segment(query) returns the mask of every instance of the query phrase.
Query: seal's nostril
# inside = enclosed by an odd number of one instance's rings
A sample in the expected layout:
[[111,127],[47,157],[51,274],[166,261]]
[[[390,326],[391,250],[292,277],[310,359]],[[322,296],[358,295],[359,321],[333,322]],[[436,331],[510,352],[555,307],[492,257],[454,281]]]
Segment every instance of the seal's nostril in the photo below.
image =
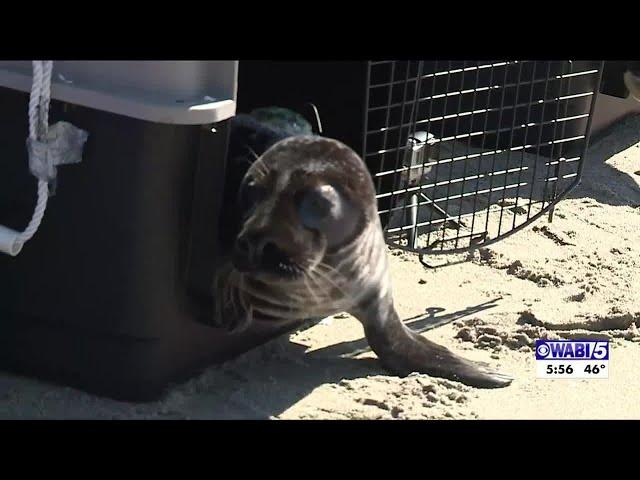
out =
[[262,246],[261,250],[262,256],[267,257],[272,257],[278,254],[279,250],[275,244],[276,243],[274,243],[270,241],[266,241]]
[[235,266],[242,271],[252,271],[262,268],[272,269],[283,263],[290,263],[288,255],[279,247],[277,242],[262,232],[247,232],[236,239],[235,245],[232,257]]
[[266,241],[262,246],[260,253],[261,262],[266,265],[273,267],[278,265],[283,262],[289,263],[289,258],[281,248],[279,248],[277,244],[271,241]]

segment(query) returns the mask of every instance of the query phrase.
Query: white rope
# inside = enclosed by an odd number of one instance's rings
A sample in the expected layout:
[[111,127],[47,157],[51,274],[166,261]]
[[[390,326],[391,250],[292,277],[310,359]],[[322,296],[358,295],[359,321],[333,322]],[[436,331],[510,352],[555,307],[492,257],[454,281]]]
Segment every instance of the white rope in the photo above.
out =
[[[33,75],[32,86],[29,103],[29,138],[34,141],[44,140],[48,132],[48,118],[50,98],[50,87],[53,61],[32,61]],[[37,190],[37,200],[31,220],[23,232],[16,232],[0,224],[0,251],[13,256],[17,255],[27,241],[31,239],[38,229],[45,213],[49,194],[48,182],[38,179]]]
[[[52,69],[52,61],[33,61],[33,70],[34,74],[29,104],[29,136],[32,140],[45,139],[48,132],[48,119],[50,99],[50,89]],[[17,240],[22,245],[32,238],[38,229],[46,210],[49,193],[48,183],[42,180],[38,180],[38,196],[33,215],[27,227],[22,233],[18,235]]]

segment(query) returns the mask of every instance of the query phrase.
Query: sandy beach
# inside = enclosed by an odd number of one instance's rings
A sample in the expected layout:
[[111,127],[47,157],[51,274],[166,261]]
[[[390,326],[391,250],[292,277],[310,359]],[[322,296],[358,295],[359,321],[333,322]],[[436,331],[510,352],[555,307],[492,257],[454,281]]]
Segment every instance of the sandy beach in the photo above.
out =
[[[394,294],[399,314],[414,329],[466,357],[487,362],[516,378],[510,387],[484,391],[451,381],[415,374],[403,379],[386,374],[368,348],[359,322],[344,313],[304,327],[272,341],[222,365],[213,366],[189,382],[174,386],[161,401],[142,404],[120,402],[0,372],[0,418],[111,419],[217,419],[221,418],[284,419],[640,419],[640,186],[640,115],[628,118],[592,141],[582,183],[557,206],[552,224],[543,217],[522,231],[491,246],[469,253],[437,258],[446,265],[426,269],[414,255],[389,248]],[[609,379],[593,380],[537,380],[532,346],[536,338],[605,338],[612,342]]]

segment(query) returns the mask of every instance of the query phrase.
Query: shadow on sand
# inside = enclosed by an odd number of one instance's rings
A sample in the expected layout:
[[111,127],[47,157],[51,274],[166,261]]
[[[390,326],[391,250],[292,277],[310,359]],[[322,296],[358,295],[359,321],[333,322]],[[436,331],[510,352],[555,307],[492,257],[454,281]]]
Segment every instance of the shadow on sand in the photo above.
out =
[[[353,358],[359,354],[370,351],[365,338],[343,342],[308,352],[306,346],[289,340],[285,337],[274,341],[260,353],[262,359],[254,358],[256,353],[240,364],[228,364],[212,371],[213,375],[208,381],[204,376],[199,382],[202,386],[196,389],[199,399],[194,398],[203,408],[188,403],[181,406],[180,410],[188,409],[197,418],[220,419],[226,418],[243,419],[267,419],[276,417],[303,399],[321,385],[371,376],[388,374],[375,358]],[[418,332],[424,332],[494,307],[501,298],[453,312],[445,313],[443,308],[428,308],[425,314],[405,319],[406,324]],[[214,401],[217,408],[210,408]],[[297,332],[311,327],[307,325]]]

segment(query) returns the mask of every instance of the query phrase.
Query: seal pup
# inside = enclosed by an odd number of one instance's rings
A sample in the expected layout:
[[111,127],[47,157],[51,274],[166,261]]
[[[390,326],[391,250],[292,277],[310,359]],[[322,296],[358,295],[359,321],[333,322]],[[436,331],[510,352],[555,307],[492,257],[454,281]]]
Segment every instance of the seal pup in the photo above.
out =
[[236,214],[240,217],[241,229],[235,240],[231,257],[214,282],[216,305],[213,323],[234,332],[243,331],[255,321],[291,323],[310,318],[327,316],[347,311],[362,323],[367,341],[384,366],[400,376],[418,372],[459,381],[472,386],[490,388],[507,386],[513,379],[482,364],[472,362],[425,338],[404,325],[395,310],[387,263],[386,245],[378,214],[373,181],[362,159],[349,147],[336,140],[315,136],[294,136],[276,142],[250,166],[241,184]]

